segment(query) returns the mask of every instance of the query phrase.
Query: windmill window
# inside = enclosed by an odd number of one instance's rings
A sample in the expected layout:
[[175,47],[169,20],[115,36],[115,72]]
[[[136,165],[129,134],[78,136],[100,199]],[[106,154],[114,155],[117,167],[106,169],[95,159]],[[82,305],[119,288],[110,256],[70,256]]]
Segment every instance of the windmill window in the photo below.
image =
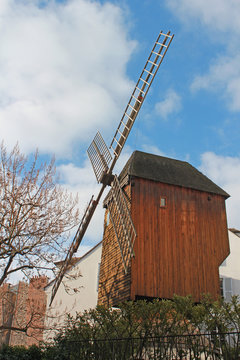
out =
[[224,289],[223,282],[223,278],[220,278],[220,294],[223,299],[224,297]]
[[230,302],[233,294],[232,287],[232,278],[222,277],[224,278],[220,278],[220,290],[221,296],[226,300],[224,301]]
[[160,206],[161,208],[165,208],[166,206],[166,197],[162,197],[161,195],[160,200]]

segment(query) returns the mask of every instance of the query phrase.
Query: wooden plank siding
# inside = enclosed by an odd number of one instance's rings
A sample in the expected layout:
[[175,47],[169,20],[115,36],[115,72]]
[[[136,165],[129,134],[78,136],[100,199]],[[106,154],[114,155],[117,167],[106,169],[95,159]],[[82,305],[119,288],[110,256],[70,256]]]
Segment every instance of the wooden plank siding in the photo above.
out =
[[[136,177],[131,177],[130,184],[124,187],[134,225],[137,232],[137,236],[134,247],[135,257],[132,261],[127,274],[125,274],[118,244],[111,221],[107,225],[108,209],[105,213],[103,243],[99,282],[98,304],[109,306],[117,306],[120,302],[141,297],[170,299],[176,294],[184,296],[191,294],[196,302],[200,301],[202,294],[210,293],[216,299],[219,295],[219,266],[229,254],[229,247],[225,203],[225,197],[220,195]],[[166,207],[160,207],[160,197],[164,197],[166,201]]]
[[[111,220],[107,221],[108,217],[108,210],[105,211],[104,225],[104,229],[101,261],[99,278],[98,301],[98,305],[113,306],[117,306],[119,303],[130,299],[131,265],[131,261],[127,274],[125,273],[121,256],[120,250]],[[124,189],[129,208],[130,208],[131,198],[131,192],[129,184]]]
[[[138,297],[147,297],[172,298],[174,294],[185,296],[191,293],[197,303],[203,293],[210,293],[215,299],[219,294],[219,278],[218,267],[229,254],[229,247],[225,206],[225,200],[223,196],[173,185],[166,184],[140,178],[134,178],[131,183],[132,195],[132,204],[131,209],[132,217],[137,233],[134,249],[136,257],[132,260],[131,273],[131,299]],[[166,207],[160,208],[160,196],[166,197]]]

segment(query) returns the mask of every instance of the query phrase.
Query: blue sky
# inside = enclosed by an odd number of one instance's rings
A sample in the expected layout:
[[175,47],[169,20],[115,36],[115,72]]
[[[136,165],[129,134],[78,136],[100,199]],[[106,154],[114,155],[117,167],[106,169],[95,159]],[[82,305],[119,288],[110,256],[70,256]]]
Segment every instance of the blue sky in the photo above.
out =
[[[231,195],[227,202],[228,225],[232,227],[240,228],[240,52],[240,2],[235,0],[140,0],[123,1],[67,0],[63,1],[13,0],[0,0],[0,136],[10,148],[18,141],[23,152],[29,154],[38,148],[42,159],[55,155],[61,182],[70,190],[79,194],[79,207],[83,210],[92,194],[97,194],[99,189],[85,151],[99,129],[109,146],[124,109],[156,38],[160,30],[173,32],[175,36],[136,122],[116,168],[118,172],[132,152],[136,149],[188,161],[199,169]],[[83,250],[101,240],[103,212],[100,205],[98,211],[83,243]]]

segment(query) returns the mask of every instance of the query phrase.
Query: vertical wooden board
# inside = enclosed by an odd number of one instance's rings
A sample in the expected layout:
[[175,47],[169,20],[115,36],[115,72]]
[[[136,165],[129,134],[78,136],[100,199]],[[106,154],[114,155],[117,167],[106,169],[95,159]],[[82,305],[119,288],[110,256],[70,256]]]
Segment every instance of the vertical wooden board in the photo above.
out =
[[[223,260],[225,260],[226,256],[230,253],[228,235],[227,224],[226,215],[225,204],[222,200],[220,196],[218,196],[214,201],[218,204],[216,205],[217,211],[217,217],[221,220],[215,223],[215,232],[218,239],[218,245],[215,250],[214,255],[215,257],[216,267],[219,267]],[[220,293],[219,284],[219,283],[214,284],[218,289]]]
[[[143,267],[142,276],[143,274],[143,293],[145,294],[147,289],[149,286],[149,280],[147,276],[146,268],[152,265],[149,262],[149,255],[150,237],[150,233],[149,229],[150,223],[149,204],[151,201],[151,199],[149,199],[149,195],[146,192],[147,188],[143,193],[143,199],[142,197],[143,203],[142,202],[141,207],[143,210],[143,214],[144,214],[143,218],[141,222],[141,227],[143,235],[141,240],[142,242],[138,245],[143,244],[143,248],[140,250]],[[147,228],[146,224],[147,222],[148,226]],[[148,227],[148,231],[146,231],[147,229]],[[142,185],[142,180],[141,183]]]
[[[134,262],[132,277],[132,299],[137,295],[170,298],[175,294],[186,295],[190,293],[199,301],[201,294],[209,291],[216,295],[218,279],[217,275],[218,271],[215,258],[219,244],[219,236],[222,243],[227,244],[226,231],[226,219],[216,210],[216,206],[220,204],[221,211],[225,212],[223,197],[217,196],[221,202],[209,204],[207,193],[141,179],[134,179],[135,185],[133,189],[133,216],[138,236],[138,240],[135,249],[136,258]],[[159,209],[159,194],[166,195],[168,204],[166,209]],[[216,226],[221,221],[220,230],[224,235],[219,234]],[[214,201],[216,196],[212,195]],[[219,220],[220,215],[222,220]]]
[[[172,233],[172,238],[176,239],[175,240],[174,242],[175,250],[175,256],[172,262],[176,264],[174,268],[174,279],[175,285],[172,291],[173,291],[173,295],[176,294],[181,294],[182,290],[182,257],[179,256],[182,245],[182,209],[181,192],[179,191],[174,192],[176,193],[172,193],[173,200],[175,203],[176,226],[175,230],[175,234]],[[168,294],[169,296],[172,294]]]
[[226,257],[226,253],[228,255],[230,252],[228,236],[228,231],[227,226],[224,226],[224,224],[227,224],[226,211],[225,207],[225,203],[221,201],[221,197],[219,195],[218,199],[219,209],[219,216],[221,219],[220,224],[217,226],[219,239],[219,247],[217,257],[218,266],[220,266],[223,261],[224,261]]
[[133,222],[134,223],[137,235],[134,246],[134,250],[135,256],[132,260],[131,265],[131,300],[135,300],[135,296],[138,292],[137,285],[142,282],[141,281],[141,269],[139,269],[140,260],[138,254],[139,254],[138,245],[139,244],[141,235],[139,230],[141,221],[141,218],[139,221],[139,211],[138,211],[140,203],[140,197],[138,183],[136,183],[134,179],[131,179],[131,214]]
[[[150,235],[149,240],[150,246],[148,250],[149,252],[149,261],[150,267],[146,268],[148,276],[149,287],[145,289],[151,294],[151,297],[155,297],[156,291],[158,287],[159,281],[158,273],[158,269],[161,265],[161,259],[159,255],[159,247],[161,242],[159,229],[159,225],[161,221],[158,211],[159,199],[159,189],[156,185],[156,183],[152,183],[150,188],[149,186],[150,194],[149,212],[151,215],[151,221],[149,229]],[[146,184],[143,185],[146,186]],[[155,274],[153,275],[150,274]]]
[[195,285],[193,295],[197,302],[199,299],[199,294],[203,292],[206,287],[205,284],[205,267],[204,265],[207,259],[207,256],[205,256],[204,252],[208,253],[207,246],[204,242],[206,238],[205,230],[206,230],[202,220],[202,210],[204,210],[204,204],[202,201],[202,195],[200,192],[196,194],[196,221],[195,225],[196,231],[196,239],[195,237],[196,249],[195,255],[193,258],[196,263],[196,271],[193,270],[195,274],[195,279],[197,282],[198,286]]
[[[216,277],[216,269],[218,269],[217,260],[217,255],[218,249],[217,251],[216,244],[217,246],[215,239],[218,238],[217,220],[219,217],[219,204],[216,197],[212,198],[211,196],[208,196],[206,200],[207,214],[207,219],[212,218],[211,225],[208,229],[207,238],[209,239],[208,244],[209,242],[209,261],[208,265],[209,265],[207,273],[207,288],[211,284],[213,291],[214,294],[218,295],[219,293],[218,288],[219,290],[219,283],[218,274]],[[211,273],[215,273],[215,277],[211,276]],[[213,218],[212,213],[215,212],[215,216]],[[219,221],[219,226],[221,226],[221,221]]]
[[145,199],[145,195],[140,192],[140,185],[138,179],[132,179],[131,183],[132,185],[132,216],[133,222],[136,228],[137,236],[134,247],[135,257],[132,261],[131,284],[131,297],[134,301],[136,295],[141,295],[144,291],[145,282],[144,274],[145,258],[142,253],[145,253],[145,247],[146,239],[144,236],[144,225],[149,221],[145,217],[145,209],[144,205]]
[[[194,258],[196,263],[197,263],[197,268],[199,266],[196,248],[196,244],[195,239],[196,235],[195,232],[196,212],[196,200],[192,191],[190,191],[190,195],[189,214],[189,223],[188,221],[189,230],[188,234],[189,238],[189,246],[190,250],[188,254],[188,261],[190,262],[192,258]],[[198,281],[198,277],[196,277],[196,269],[194,268],[192,272],[189,275],[189,281],[188,286],[186,291],[190,294],[194,286],[199,286]]]
[[[162,289],[166,289],[166,285],[168,281],[168,266],[166,266],[166,262],[165,260],[167,257],[167,248],[168,244],[167,244],[165,231],[166,229],[166,225],[165,223],[166,219],[165,214],[167,210],[167,208],[160,208],[159,205],[159,199],[158,201],[158,205],[157,207],[159,215],[159,253],[155,255],[159,256],[160,261],[161,279],[161,287]],[[164,192],[163,188],[161,186],[159,196],[160,198],[160,193],[163,194]],[[157,241],[157,239],[155,240],[155,239],[152,241]]]
[[[154,215],[154,210],[152,214],[150,208],[155,208],[154,202],[155,198],[153,195],[154,189],[153,187],[147,187],[147,191],[146,194],[150,199],[149,203],[147,204],[149,223],[149,236],[146,232],[145,235],[146,236],[148,235],[147,249],[148,259],[145,264],[145,275],[147,280],[145,289],[145,293],[148,290],[151,295],[153,292],[155,276],[154,267],[154,253],[153,255],[154,249],[154,241],[153,243],[154,238],[153,234],[154,234],[153,224],[153,220],[154,216],[156,218]],[[151,273],[154,274],[154,276],[151,275]]]
[[[188,285],[190,281],[191,272],[189,271],[191,267],[191,248],[189,232],[190,228],[189,229],[190,224],[189,222],[190,214],[189,205],[191,200],[190,200],[189,196],[184,196],[183,201],[184,206],[182,209],[182,215],[181,213],[182,219],[182,253],[180,250],[180,257],[182,257],[182,265],[181,269],[182,282],[181,292],[184,294],[191,293]],[[186,195],[184,194],[183,193],[183,189],[181,194]]]
[[192,295],[195,297],[196,301],[199,301],[199,294],[203,292],[205,288],[204,284],[205,274],[203,265],[206,258],[202,251],[207,251],[206,246],[202,241],[202,239],[205,239],[204,226],[202,222],[202,217],[201,212],[205,205],[202,203],[201,192],[195,192],[196,213],[195,224],[195,237],[193,240],[195,244],[195,253],[193,258],[195,262],[195,266],[193,270],[194,272],[194,279],[196,282],[194,289],[194,293]]
[[[149,290],[151,294],[154,294],[151,296],[155,296],[158,281],[157,274],[157,269],[159,266],[159,258],[155,255],[158,254],[158,241],[154,241],[155,239],[157,240],[157,236],[154,234],[157,234],[158,229],[157,224],[159,220],[158,216],[154,216],[154,211],[150,219],[150,237],[149,241],[150,245],[149,250],[149,262],[151,265],[151,272],[156,275],[152,276],[149,274],[148,278],[149,280]],[[157,209],[158,207],[158,197],[159,195],[156,187],[154,186],[150,188],[149,187],[150,193],[150,197],[152,200],[152,207]]]
[[[136,256],[136,252],[138,240],[138,234],[136,230],[136,236],[136,237],[134,245],[134,256],[131,261],[131,269],[130,288],[130,299],[133,300],[134,300],[135,288],[136,280],[134,283],[133,280],[133,272],[135,268]],[[130,181],[130,186],[129,184],[130,192],[131,204],[130,208],[130,212],[135,228],[136,229],[134,218],[135,210],[135,200],[134,196],[133,187],[134,185],[132,181]]]
[[191,267],[194,272],[194,278],[197,283],[193,289],[194,291],[193,295],[197,302],[200,300],[200,294],[205,292],[206,286],[206,267],[205,265],[208,261],[208,242],[204,242],[207,238],[206,230],[206,226],[204,224],[203,214],[206,212],[206,208],[204,202],[201,192],[197,192],[195,197],[196,209],[196,220],[195,224],[196,232],[195,245],[196,243],[195,253],[193,258],[196,264],[196,268]]
[[195,220],[193,224],[192,225],[192,234],[194,234],[193,239],[194,249],[193,258],[195,262],[193,270],[193,287],[195,290],[195,294],[191,294],[196,298],[196,302],[198,300],[196,297],[198,297],[197,293],[196,295],[197,288],[200,293],[201,291],[201,275],[202,257],[199,248],[200,248],[201,240],[201,224],[199,214],[199,207],[201,207],[201,205],[200,198],[198,193],[194,192],[194,197],[196,213],[195,214]]
[[177,270],[178,266],[176,259],[177,259],[177,242],[176,235],[174,237],[173,234],[176,234],[177,228],[176,225],[176,209],[177,205],[172,193],[171,188],[172,187],[168,186],[168,189],[167,206],[168,211],[167,215],[169,216],[168,225],[168,240],[171,254],[170,261],[171,273],[170,273],[168,281],[169,281],[169,287],[168,285],[169,291],[168,297],[169,299],[170,294],[174,294],[178,281],[176,277]]
[[165,238],[164,231],[163,223],[164,219],[160,210],[160,202],[161,190],[157,183],[153,182],[151,183],[152,191],[151,195],[152,199],[151,210],[152,214],[152,218],[155,218],[154,225],[151,229],[152,254],[153,262],[154,262],[152,268],[147,270],[151,277],[151,271],[153,275],[154,274],[152,283],[151,292],[151,297],[155,297],[158,292],[158,288],[162,288],[163,284],[162,280],[163,280],[162,256],[164,243],[163,238]]

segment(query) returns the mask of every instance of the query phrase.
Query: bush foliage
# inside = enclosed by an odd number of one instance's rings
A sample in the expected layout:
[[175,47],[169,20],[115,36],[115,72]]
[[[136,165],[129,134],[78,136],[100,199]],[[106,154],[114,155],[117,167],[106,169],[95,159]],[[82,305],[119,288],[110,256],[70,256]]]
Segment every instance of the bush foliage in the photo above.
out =
[[42,360],[42,353],[43,355],[42,349],[36,346],[32,346],[28,348],[26,348],[22,346],[15,346],[11,347],[6,345],[3,345],[0,349],[0,360]]
[[240,331],[240,305],[238,297],[233,297],[230,303],[226,302],[221,299],[213,302],[209,296],[203,297],[202,302],[196,305],[190,296],[187,297],[175,296],[173,300],[155,300],[152,302],[141,301],[133,302],[126,302],[120,305],[119,308],[106,308],[101,306],[85,312],[74,317],[69,316],[65,326],[60,334],[56,337],[56,343],[66,340],[107,339],[113,339],[130,337],[178,335],[187,334],[194,334],[197,332],[209,332],[213,331],[224,332]]
[[[54,359],[58,360],[73,359],[112,359],[113,341],[121,339],[118,343],[118,350],[114,354],[114,359],[123,359],[134,358],[129,352],[134,350],[135,354],[146,346],[146,341],[153,338],[180,337],[189,336],[207,333],[215,334],[235,331],[238,335],[231,344],[226,342],[224,337],[218,338],[218,343],[214,344],[222,354],[228,354],[225,359],[238,359],[240,355],[240,304],[237,297],[233,297],[231,303],[224,302],[223,300],[213,301],[207,295],[203,298],[201,303],[196,305],[190,296],[186,297],[175,296],[173,300],[154,301],[150,302],[142,301],[123,303],[117,308],[98,307],[73,317],[69,316],[63,329],[57,336],[53,344],[46,344],[40,348],[33,347],[28,349],[3,347],[0,351],[0,359],[36,359],[47,360]],[[197,355],[191,358],[197,359],[199,355],[199,345],[196,341],[196,337],[192,337],[192,343],[189,345]],[[157,357],[147,357],[154,359],[161,359],[166,358],[166,351],[169,351],[169,342],[165,353],[155,352]],[[129,347],[129,342],[138,339],[134,346]],[[95,357],[94,352],[98,343],[98,357]]]

